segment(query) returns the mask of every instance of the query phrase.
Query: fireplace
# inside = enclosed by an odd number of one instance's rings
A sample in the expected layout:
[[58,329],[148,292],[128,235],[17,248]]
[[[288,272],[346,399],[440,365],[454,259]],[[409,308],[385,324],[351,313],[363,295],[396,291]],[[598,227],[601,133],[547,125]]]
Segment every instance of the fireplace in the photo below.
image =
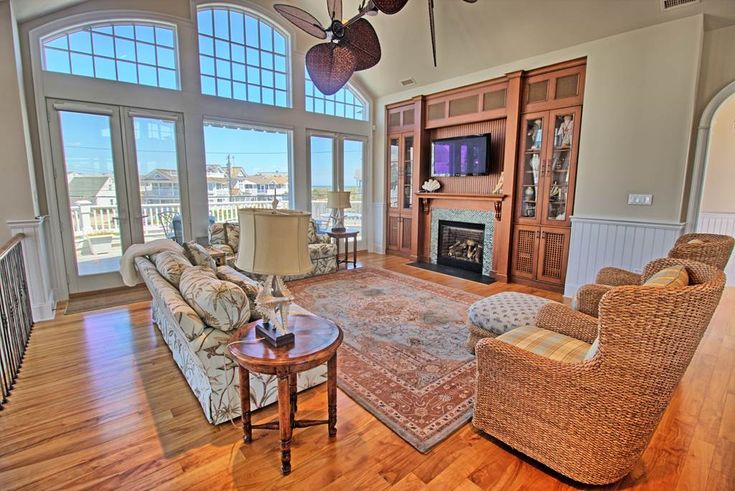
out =
[[438,224],[437,251],[436,260],[437,264],[459,268],[474,272],[483,273],[483,268],[485,226],[481,224],[443,220],[439,220]]

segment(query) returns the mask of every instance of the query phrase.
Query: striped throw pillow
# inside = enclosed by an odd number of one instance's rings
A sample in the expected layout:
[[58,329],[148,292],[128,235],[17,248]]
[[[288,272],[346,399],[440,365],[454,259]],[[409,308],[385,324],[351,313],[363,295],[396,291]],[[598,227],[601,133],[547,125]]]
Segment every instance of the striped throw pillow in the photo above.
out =
[[689,285],[689,278],[685,266],[680,265],[665,268],[652,276],[643,284],[643,286],[654,287],[681,287]]

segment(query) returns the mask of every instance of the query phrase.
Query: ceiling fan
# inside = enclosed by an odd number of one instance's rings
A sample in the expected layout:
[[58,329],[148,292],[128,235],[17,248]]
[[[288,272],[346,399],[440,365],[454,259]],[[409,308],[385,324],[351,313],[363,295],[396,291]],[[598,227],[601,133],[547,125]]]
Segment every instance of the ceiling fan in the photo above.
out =
[[[285,4],[275,4],[274,9],[281,15],[303,31],[317,38],[326,41],[313,46],[306,54],[306,67],[311,79],[319,90],[326,95],[332,95],[345,85],[355,71],[365,70],[376,65],[381,60],[381,47],[375,28],[362,17],[376,15],[380,12],[389,15],[397,13],[407,4],[409,0],[362,0],[356,15],[346,21],[342,19],[343,9],[342,0],[327,0],[327,8],[330,18],[330,25],[326,28],[312,15],[301,8]],[[436,67],[436,38],[434,20],[434,0],[428,0],[433,59]],[[474,3],[478,0],[463,0],[468,3]]]
[[355,71],[365,70],[376,65],[381,57],[381,49],[377,34],[371,24],[363,17],[367,15],[375,15],[379,12],[391,15],[401,10],[409,0],[362,0],[356,15],[348,20],[343,20],[342,0],[327,0],[327,7],[330,17],[329,27],[324,27],[314,16],[300,8],[291,5],[279,4],[274,5],[274,9],[293,24],[314,37],[327,41],[314,46],[306,53],[306,66],[312,81],[321,92],[327,95],[334,94],[345,85]]

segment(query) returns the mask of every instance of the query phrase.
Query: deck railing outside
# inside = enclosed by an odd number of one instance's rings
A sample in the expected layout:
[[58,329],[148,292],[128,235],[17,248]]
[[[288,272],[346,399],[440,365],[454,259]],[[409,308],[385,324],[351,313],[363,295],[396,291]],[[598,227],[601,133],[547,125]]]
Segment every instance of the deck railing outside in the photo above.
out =
[[22,244],[23,234],[18,234],[6,244],[0,248],[0,395],[0,409],[6,402],[20,369],[33,324],[29,294],[23,259]]

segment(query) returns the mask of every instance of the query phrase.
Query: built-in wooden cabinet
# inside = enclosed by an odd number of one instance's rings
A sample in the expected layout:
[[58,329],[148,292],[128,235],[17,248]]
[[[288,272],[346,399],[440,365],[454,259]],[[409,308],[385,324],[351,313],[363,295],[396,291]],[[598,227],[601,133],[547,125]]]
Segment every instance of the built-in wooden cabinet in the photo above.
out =
[[387,250],[407,254],[411,251],[412,240],[412,217],[414,202],[414,156],[415,144],[413,132],[390,134],[388,138],[387,173],[388,188],[387,193]]
[[564,285],[569,252],[570,220],[573,209],[581,120],[585,64],[572,62],[555,69],[544,69],[532,72],[525,78],[522,99],[522,114],[519,131],[517,163],[511,276],[515,278],[537,282],[541,285]]
[[[563,286],[566,274],[576,179],[584,89],[586,60],[578,59],[528,71],[512,72],[503,77],[395,103],[386,107],[386,235],[387,251],[426,260],[430,259],[432,215],[436,209],[464,209],[476,211],[494,210],[492,271],[498,281],[517,281],[558,290]],[[489,153],[493,168],[489,176],[437,177],[443,187],[435,194],[419,193],[422,182],[431,176],[431,140],[437,138],[458,137],[478,134],[491,134]]]

